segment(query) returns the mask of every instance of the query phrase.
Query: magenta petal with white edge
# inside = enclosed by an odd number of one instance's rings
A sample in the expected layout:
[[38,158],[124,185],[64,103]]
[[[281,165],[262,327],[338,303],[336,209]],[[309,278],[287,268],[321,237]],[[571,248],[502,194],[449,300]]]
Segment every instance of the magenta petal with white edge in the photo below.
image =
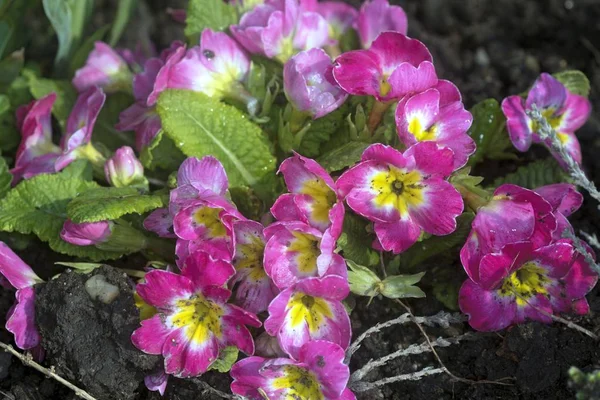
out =
[[186,277],[170,272],[159,270],[155,270],[148,272],[145,276],[145,282],[137,285],[136,291],[145,302],[152,306],[159,308],[168,310],[172,309],[178,300],[189,298],[194,292],[194,288],[192,282]]
[[549,74],[545,73],[542,73],[529,92],[526,101],[526,108],[531,109],[534,104],[540,109],[550,109],[557,111],[562,107],[566,100],[567,96],[567,91],[563,84]]
[[255,356],[243,359],[234,364],[230,372],[231,377],[234,379],[231,385],[231,391],[235,394],[242,396],[251,400],[264,400],[264,397],[259,393],[258,388],[267,386],[267,381],[260,373],[261,368],[267,359]]
[[[438,178],[443,178],[449,176],[454,169],[454,154],[452,150],[448,148],[439,148],[434,142],[421,142],[412,146],[404,152],[404,157],[408,159],[412,157],[415,163],[410,166],[415,170],[418,171],[427,176]],[[428,180],[426,176],[425,180]]]
[[210,29],[204,29],[201,34],[200,45],[201,52],[205,56],[202,60],[204,65],[210,70],[233,81],[240,81],[244,79],[250,68],[250,59],[235,40],[223,32],[216,32]]
[[201,159],[190,157],[185,160],[179,168],[177,176],[177,182],[178,186],[182,186],[188,184],[201,191],[206,190],[210,190],[216,194],[222,196],[225,194],[228,188],[228,179],[224,168],[220,162],[215,158],[211,156],[206,156]]
[[410,217],[426,232],[437,236],[447,235],[453,232],[457,227],[456,218],[462,213],[464,206],[462,198],[459,192],[449,183],[438,178],[432,178],[424,181],[425,188],[422,191],[424,199],[423,203],[413,208],[409,209]]
[[395,255],[404,251],[415,244],[421,233],[421,228],[409,217],[393,222],[374,222],[374,230],[381,246],[386,251],[392,251]]
[[9,281],[11,285],[17,289],[22,289],[33,286],[33,285],[42,281],[29,266],[8,247],[4,242],[0,242],[0,273]]
[[296,203],[295,200],[296,195],[292,193],[284,193],[278,197],[273,205],[270,210],[271,214],[279,221],[299,221],[303,222],[307,224],[309,223],[305,216],[300,209]]
[[141,327],[135,330],[131,336],[132,342],[138,349],[148,354],[158,355],[162,354],[162,351],[165,341],[172,331],[171,328],[166,327],[163,316],[159,314],[157,314],[152,317],[141,321]]
[[116,90],[119,85],[120,75],[124,75],[128,78],[129,72],[127,64],[110,46],[103,42],[97,41],[94,45],[94,49],[89,55],[85,65],[76,71],[75,76],[72,82],[76,89],[81,92],[96,86],[104,88],[108,91]]
[[27,105],[20,106],[17,110],[16,115],[18,128],[21,134],[21,141],[17,150],[15,158],[15,168],[23,167],[39,157],[51,153],[57,153],[60,151],[58,147],[52,143],[51,111],[56,98],[56,94],[52,93],[39,100],[35,100]]
[[329,37],[333,44],[336,44],[343,34],[355,24],[358,16],[358,11],[350,5],[337,1],[325,1],[323,2],[319,2],[317,6],[317,12],[325,18],[330,27]]
[[552,207],[554,212],[558,212],[567,217],[572,214],[580,208],[583,202],[583,195],[579,193],[574,185],[565,183],[561,183],[548,185],[534,189],[534,191],[545,199]]
[[349,367],[344,362],[345,353],[343,348],[334,343],[324,340],[315,340],[306,344],[299,350],[298,361],[303,363],[307,366],[309,370],[315,373],[321,385],[321,389],[326,398],[339,398],[346,388],[350,375]]
[[379,98],[384,97],[389,93],[389,89],[381,86],[382,67],[380,65],[380,59],[375,53],[364,50],[356,50],[344,53],[335,59],[333,69],[333,75],[337,83],[347,92],[351,94],[360,96],[369,95]]
[[170,87],[170,78],[172,74],[174,66],[182,60],[186,53],[186,48],[184,44],[183,46],[178,46],[165,57],[164,64],[156,76],[153,89],[147,99],[147,105],[151,106],[155,105],[161,92]]
[[90,223],[75,223],[68,219],[64,224],[60,234],[61,239],[68,243],[80,246],[87,246],[94,245],[106,242],[109,239],[112,232],[113,222],[111,221],[102,221]]
[[475,329],[479,331],[496,331],[501,330],[513,324],[517,316],[517,306],[513,297],[501,297],[494,291],[484,289],[469,279],[463,283],[459,293],[459,306],[462,312],[466,314],[469,318],[469,324]]
[[560,132],[574,132],[583,126],[588,119],[591,113],[591,104],[588,98],[568,92],[567,95],[566,100],[562,108],[559,112],[561,116],[559,125],[555,128]]
[[369,48],[371,44],[381,32],[388,31],[394,31],[406,35],[408,26],[407,17],[403,9],[399,6],[390,6],[388,0],[374,0],[372,1],[366,1],[361,8],[357,20],[356,25],[360,40],[363,48]]
[[528,115],[526,114],[524,106],[524,100],[519,96],[516,95],[505,98],[502,103],[502,110],[507,119],[507,129],[511,140],[515,148],[522,152],[528,151],[533,141],[532,122]]
[[10,332],[14,334],[15,342],[19,348],[24,350],[33,348],[39,345],[41,338],[35,322],[35,289],[31,286],[16,290],[16,304],[11,314],[6,323],[6,329]]
[[179,378],[188,378],[198,376],[205,372],[212,363],[217,359],[219,352],[219,346],[216,338],[213,334],[209,334],[207,340],[202,342],[193,342],[188,335],[188,328],[181,328],[172,332],[167,338],[163,347],[162,354],[164,358],[165,372],[173,375]]
[[201,251],[197,251],[190,255],[185,261],[182,270],[182,276],[187,277],[192,283],[195,289],[200,289],[207,286],[224,286],[230,278],[235,274],[235,268],[229,263],[223,260],[217,260],[211,257],[208,253]]

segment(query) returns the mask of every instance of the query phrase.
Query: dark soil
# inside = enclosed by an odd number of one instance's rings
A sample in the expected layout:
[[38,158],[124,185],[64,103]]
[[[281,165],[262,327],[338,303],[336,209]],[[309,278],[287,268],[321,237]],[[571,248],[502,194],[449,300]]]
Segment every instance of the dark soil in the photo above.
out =
[[[542,71],[555,72],[566,69],[580,69],[591,79],[594,112],[587,125],[578,132],[584,155],[584,167],[592,180],[600,183],[600,118],[600,2],[593,0],[553,0],[541,1],[503,0],[413,0],[395,2],[403,5],[409,16],[409,35],[418,38],[428,45],[434,57],[439,76],[456,82],[468,107],[487,97],[501,98],[525,90]],[[477,333],[473,340],[437,350],[448,369],[457,376],[474,381],[506,379],[507,386],[487,383],[469,384],[458,382],[443,373],[414,382],[403,382],[358,395],[362,399],[555,399],[573,398],[574,393],[568,388],[566,372],[571,365],[586,371],[600,368],[600,346],[585,335],[564,326],[529,323],[495,334]],[[136,352],[127,338],[138,322],[127,280],[114,270],[104,269],[100,272],[121,290],[120,296],[110,305],[91,300],[83,288],[87,276],[66,274],[39,289],[38,316],[47,351],[47,365],[55,365],[58,372],[85,388],[100,399],[159,399],[158,395],[143,389],[142,378],[156,360]],[[75,399],[74,395],[54,381],[49,380],[0,353],[0,394],[15,400]],[[366,340],[351,362],[353,370],[370,360],[423,340],[417,327],[408,324],[387,330]],[[182,31],[160,11],[184,1],[151,1],[131,26],[126,36],[127,43],[133,45],[143,26],[150,30],[157,44],[164,46]],[[365,299],[359,299],[352,317],[355,336],[377,323],[397,316],[404,312],[388,300],[375,299],[368,307]],[[430,353],[400,359],[366,377],[369,381],[412,372],[437,363]],[[165,398],[178,400],[213,399],[214,395],[204,393],[196,380],[180,381],[172,378]],[[600,233],[600,216],[595,202],[587,197],[584,207],[571,218],[575,228],[590,233]],[[600,335],[600,291],[597,287],[588,297],[591,307],[590,315],[573,320]],[[410,301],[416,315],[433,315],[444,306],[431,296],[426,299]],[[44,246],[29,249],[23,256],[38,270],[50,265]],[[519,163],[487,161],[475,173],[488,176],[495,171],[513,172]],[[466,323],[445,329],[426,327],[430,337],[455,336],[471,330]],[[225,392],[229,383],[227,375],[207,374],[201,378]],[[0,315],[5,315],[14,298],[11,292],[2,289],[0,293]],[[456,263],[445,267],[463,280],[464,274]],[[12,336],[0,328],[0,340],[10,342]],[[100,26],[109,18],[99,13],[94,23]],[[138,22],[149,15],[154,17],[150,24]]]

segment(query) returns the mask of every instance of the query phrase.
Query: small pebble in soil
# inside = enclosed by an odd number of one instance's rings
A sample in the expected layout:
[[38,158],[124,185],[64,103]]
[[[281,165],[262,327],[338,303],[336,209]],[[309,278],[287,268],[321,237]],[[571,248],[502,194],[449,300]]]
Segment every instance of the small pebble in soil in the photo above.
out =
[[86,281],[85,286],[86,291],[93,300],[98,300],[106,304],[110,304],[118,297],[119,293],[119,288],[106,281],[106,277],[102,274],[98,274],[93,276]]

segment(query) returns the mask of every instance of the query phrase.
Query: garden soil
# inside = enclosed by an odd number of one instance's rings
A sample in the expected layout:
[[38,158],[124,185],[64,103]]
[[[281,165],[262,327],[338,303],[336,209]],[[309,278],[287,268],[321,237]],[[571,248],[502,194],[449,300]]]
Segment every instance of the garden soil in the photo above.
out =
[[[526,90],[540,73],[572,69],[583,70],[591,80],[594,111],[587,125],[578,132],[583,150],[584,167],[590,178],[600,184],[600,15],[600,0],[562,0],[534,1],[512,0],[414,0],[400,2],[409,16],[409,35],[423,41],[431,50],[440,77],[451,80],[461,89],[467,108],[489,96],[497,99]],[[567,384],[569,366],[576,366],[584,370],[600,369],[600,345],[581,333],[558,324],[527,323],[498,333],[477,333],[469,340],[437,351],[451,374],[473,382],[457,381],[444,373],[413,382],[401,382],[358,395],[359,399],[572,399],[574,394]],[[109,304],[92,301],[84,290],[87,276],[69,273],[38,289],[37,314],[47,353],[46,364],[55,366],[58,373],[88,390],[99,399],[134,400],[160,399],[160,395],[144,390],[141,380],[160,360],[135,351],[129,341],[130,332],[135,328],[137,315],[129,281],[122,274],[106,267],[93,273],[101,273],[119,289],[119,297]],[[0,395],[12,400],[75,400],[75,395],[56,382],[46,378],[7,354],[0,354]],[[158,45],[165,46],[183,32],[163,11],[167,6],[178,7],[178,1],[149,1],[127,32],[125,40],[135,44],[137,34],[148,29]],[[416,326],[408,324],[386,330],[366,340],[350,362],[354,371],[368,361],[424,340]],[[400,315],[404,311],[388,300],[374,299],[369,306],[363,298],[357,299],[352,318],[355,337],[371,326]],[[397,360],[367,376],[370,381],[417,371],[426,366],[440,366],[430,353]],[[216,395],[205,392],[198,380],[172,380],[165,398],[176,400],[214,399]],[[600,233],[600,215],[595,202],[587,197],[584,206],[571,218],[575,229],[593,233]],[[536,151],[520,162],[486,161],[473,173],[490,177],[514,171],[520,165],[538,156],[546,156],[545,151]],[[48,278],[58,271],[53,265],[55,258],[43,245],[20,253],[37,271],[47,266]],[[588,297],[592,313],[573,321],[600,335],[600,290],[596,289]],[[416,315],[432,315],[445,307],[432,296],[408,302]],[[454,336],[470,331],[467,324],[454,324],[449,329],[425,327],[431,338]],[[463,279],[464,274],[456,260],[434,260],[435,266]],[[228,391],[228,376],[209,373],[201,378],[220,390]],[[5,315],[14,298],[14,294],[3,289],[0,293],[0,315]],[[100,27],[110,19],[108,11],[94,16],[94,23]],[[119,264],[131,266],[144,260],[124,258]],[[1,328],[0,341],[11,342],[11,335]],[[114,10],[112,2],[97,0],[107,10]]]

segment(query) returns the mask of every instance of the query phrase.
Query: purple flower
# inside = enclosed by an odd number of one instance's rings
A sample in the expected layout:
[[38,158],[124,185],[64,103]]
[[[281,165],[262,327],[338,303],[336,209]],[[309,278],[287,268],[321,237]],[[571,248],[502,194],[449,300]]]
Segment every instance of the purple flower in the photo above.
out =
[[442,148],[450,148],[454,154],[454,170],[458,169],[464,166],[468,160],[469,156],[475,152],[476,146],[474,141],[467,132],[472,122],[472,114],[464,109],[459,90],[449,81],[439,80],[437,86],[415,95],[401,100],[397,107],[395,117],[399,138],[405,146],[409,147],[416,143],[424,141],[432,141]]
[[64,224],[60,236],[62,240],[77,246],[87,246],[99,244],[108,241],[112,233],[113,223],[110,221],[102,221],[90,223],[75,223],[68,219]]
[[547,185],[536,189],[533,191],[538,194],[551,205],[553,214],[557,222],[557,226],[552,235],[553,240],[557,240],[561,239],[563,234],[566,230],[574,233],[573,228],[567,219],[568,217],[580,208],[583,202],[583,195],[579,193],[574,185],[565,183]]
[[109,184],[115,187],[137,186],[147,189],[148,183],[144,175],[144,170],[142,165],[135,155],[132,149],[126,145],[116,150],[115,154],[105,163],[104,169],[106,178]]
[[230,373],[234,380],[231,386],[232,392],[251,400],[264,400],[266,395],[268,399],[280,399],[287,398],[335,400],[355,400],[354,394],[346,387],[350,374],[348,366],[344,362],[344,350],[336,344],[326,341],[319,340],[309,342],[300,348],[297,361],[286,358],[267,359],[260,357],[249,357],[238,362],[233,366]]
[[354,95],[370,95],[381,101],[399,100],[406,95],[422,92],[437,85],[438,81],[431,55],[424,44],[415,39],[411,39],[398,32],[382,32],[368,50],[357,50],[344,53],[335,60],[333,70],[333,76],[340,86],[347,92]]
[[415,243],[423,231],[435,235],[442,236],[452,233],[456,228],[456,217],[463,212],[463,201],[460,194],[445,179],[453,170],[453,155],[450,149],[439,149],[434,142],[419,142],[403,153],[383,144],[375,144],[366,149],[362,156],[362,161],[341,175],[336,183],[339,191],[346,197],[347,204],[357,213],[374,222],[374,229],[381,246],[384,250],[399,253],[404,251]]
[[315,119],[322,117],[330,113],[342,105],[348,96],[346,92],[342,90],[333,78],[332,71],[333,66],[331,60],[325,51],[318,49],[312,49],[297,54],[288,60],[284,67],[284,89],[286,96],[296,109],[309,114]]
[[95,45],[94,49],[89,55],[85,65],[76,72],[72,82],[75,87],[79,92],[83,92],[95,86],[102,88],[105,92],[110,93],[129,88],[131,85],[131,74],[126,62],[118,53],[105,43],[98,41]]
[[221,349],[228,346],[235,346],[245,353],[251,355],[254,351],[254,343],[246,325],[257,327],[262,325],[255,315],[226,302],[232,293],[223,287],[235,272],[234,266],[224,261],[212,259],[206,252],[196,252],[186,260],[181,275],[161,270],[155,270],[146,274],[145,283],[137,284],[137,292],[144,301],[157,308],[158,314],[141,322],[141,326],[132,335],[132,343],[145,353],[164,356],[165,373],[182,378],[197,376],[205,372],[218,357]]
[[24,350],[32,349],[40,346],[40,342],[41,338],[35,322],[35,291],[33,286],[42,281],[27,264],[26,264],[4,243],[0,241],[0,272],[16,290],[16,303],[9,311],[7,318],[6,329],[14,335],[17,346]]
[[330,42],[336,43],[348,29],[352,28],[356,21],[358,16],[358,12],[354,7],[339,1],[324,1],[317,4],[317,12],[325,18],[329,26],[329,34]]
[[363,48],[369,48],[374,40],[378,37],[380,33],[387,31],[394,31],[406,35],[408,26],[407,17],[403,9],[399,6],[390,6],[388,0],[369,0],[364,2],[358,15],[356,25],[361,43]]
[[[536,106],[553,129],[557,132],[558,138],[566,150],[577,163],[581,163],[581,151],[579,143],[574,133],[578,129],[586,122],[591,112],[591,105],[588,99],[582,96],[570,93],[564,85],[547,73],[543,73],[536,81],[525,100],[519,96],[508,96],[502,103],[502,109],[507,119],[507,129],[511,140],[516,149],[522,152],[527,151],[532,143],[542,143],[538,133],[539,127],[525,112],[531,110]],[[552,151],[557,160],[564,166],[563,160]]]

